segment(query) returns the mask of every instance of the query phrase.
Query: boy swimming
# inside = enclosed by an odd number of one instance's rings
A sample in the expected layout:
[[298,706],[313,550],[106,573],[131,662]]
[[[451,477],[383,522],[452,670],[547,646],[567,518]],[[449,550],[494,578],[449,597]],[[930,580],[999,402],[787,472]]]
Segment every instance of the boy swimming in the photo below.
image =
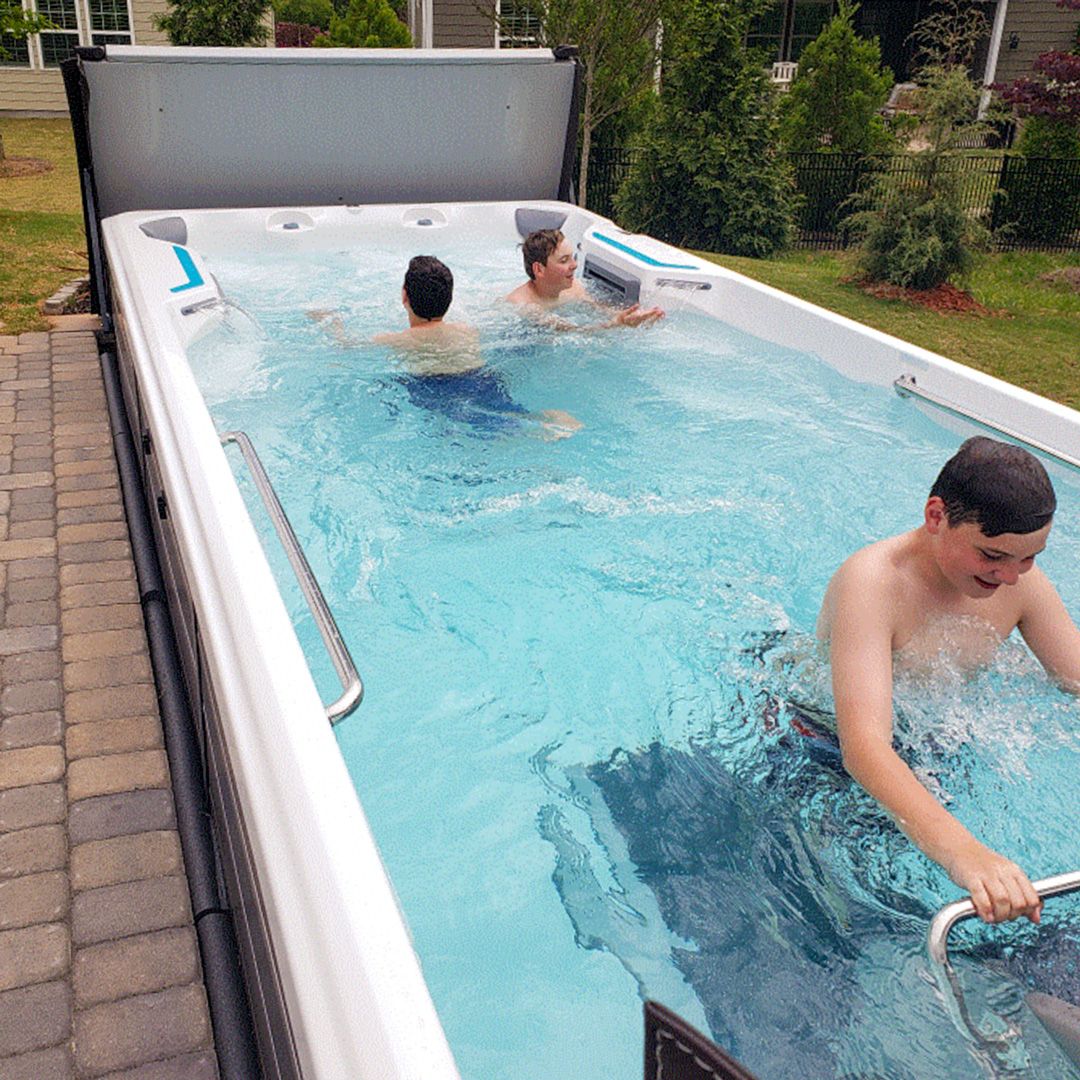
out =
[[846,560],[827,586],[816,631],[829,646],[838,733],[846,769],[892,816],[910,839],[970,894],[979,918],[992,923],[1024,916],[1039,922],[1041,903],[1025,873],[1016,864],[980,842],[935,799],[892,747],[894,670],[898,665],[919,666],[947,651],[951,662],[968,670],[986,662],[996,647],[1016,628],[1049,674],[1068,690],[1080,693],[1080,633],[1050,581],[1034,564],[1050,533],[1057,498],[1044,468],[1034,456],[1019,447],[983,437],[968,439],[942,469],[925,504],[923,524],[911,531],[864,547]]

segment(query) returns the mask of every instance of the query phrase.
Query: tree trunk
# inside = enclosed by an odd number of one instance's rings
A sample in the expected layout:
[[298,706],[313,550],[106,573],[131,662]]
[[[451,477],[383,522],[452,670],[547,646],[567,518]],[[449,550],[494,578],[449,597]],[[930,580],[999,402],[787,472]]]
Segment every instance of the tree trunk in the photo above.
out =
[[592,107],[593,87],[591,73],[586,68],[585,77],[585,92],[582,113],[582,136],[578,192],[578,206],[586,208],[587,185],[592,128]]
[[0,161],[3,161],[5,158],[5,152],[2,132],[0,132]]

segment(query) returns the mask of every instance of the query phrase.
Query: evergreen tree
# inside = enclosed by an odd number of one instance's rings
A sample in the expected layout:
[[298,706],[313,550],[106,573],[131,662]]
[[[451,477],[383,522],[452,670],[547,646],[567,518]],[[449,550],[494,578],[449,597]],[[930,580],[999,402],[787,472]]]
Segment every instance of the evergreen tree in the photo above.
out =
[[276,21],[316,27],[327,30],[336,11],[330,0],[274,0],[274,11]]
[[890,149],[893,141],[878,110],[886,103],[893,83],[892,71],[882,66],[879,41],[860,39],[854,31],[853,20],[858,5],[847,0],[841,0],[838,11],[816,39],[807,45],[801,54],[795,82],[782,101],[781,135],[787,150],[798,152],[825,150],[847,153],[876,153]]
[[[637,111],[652,92],[657,56],[657,30],[661,15],[662,0],[536,0],[526,5],[518,4],[517,10],[526,9],[538,24],[537,44],[551,47],[569,43],[577,46],[582,75],[578,201],[582,206],[586,204],[591,147],[596,130],[628,110]],[[495,17],[505,27],[505,19]]]
[[623,224],[682,246],[761,257],[769,255],[790,243],[796,197],[790,168],[779,153],[775,94],[766,74],[763,56],[745,47],[745,36],[751,19],[769,5],[770,0],[686,0],[679,19],[665,28],[664,82],[660,100],[642,138],[643,150],[615,199]]
[[971,270],[976,250],[986,246],[990,235],[984,223],[969,214],[962,172],[956,166],[955,149],[986,129],[976,119],[980,92],[961,63],[948,66],[934,65],[923,70],[919,100],[922,110],[923,129],[928,145],[924,150],[910,154],[910,171],[880,173],[859,198],[865,208],[850,216],[847,224],[862,237],[857,263],[868,279],[918,289],[929,289]]
[[269,35],[265,19],[271,0],[169,0],[167,14],[155,17],[155,25],[167,35],[174,46],[237,47],[263,44]]
[[351,0],[344,16],[335,16],[331,19],[328,33],[315,39],[313,45],[321,47],[394,48],[406,48],[412,46],[412,39],[408,29],[397,17],[387,0]]

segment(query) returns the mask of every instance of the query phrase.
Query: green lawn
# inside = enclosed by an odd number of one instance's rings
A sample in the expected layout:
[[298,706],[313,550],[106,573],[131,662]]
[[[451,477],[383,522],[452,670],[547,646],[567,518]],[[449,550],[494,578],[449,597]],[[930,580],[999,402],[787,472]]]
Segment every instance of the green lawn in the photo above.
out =
[[761,260],[701,253],[719,264],[902,339],[1074,407],[1080,409],[1080,293],[1063,284],[1049,284],[1038,279],[1043,272],[1065,266],[1080,266],[1080,254],[1004,253],[982,257],[968,284],[969,291],[995,315],[937,314],[905,302],[881,300],[868,296],[854,285],[841,283],[852,271],[849,257],[836,252],[796,252],[779,259]]
[[[848,257],[838,253],[796,252],[769,261],[706,254],[706,258],[819,305],[1069,405],[1080,409],[1080,294],[1064,285],[1040,282],[1039,274],[1062,266],[1080,266],[1080,256],[1015,253],[984,256],[968,284],[976,298],[997,314],[991,316],[939,315],[905,303],[874,299],[841,280],[851,273]],[[86,274],[86,256],[71,127],[67,120],[0,119],[7,154],[12,157],[39,157],[55,163],[51,172],[23,178],[0,178],[0,334],[45,328],[37,305],[68,280]]]
[[48,160],[55,167],[48,172],[24,177],[0,177],[0,335],[47,328],[37,306],[67,281],[87,275],[87,259],[71,125],[67,119],[0,119],[0,128],[7,157],[30,157]]

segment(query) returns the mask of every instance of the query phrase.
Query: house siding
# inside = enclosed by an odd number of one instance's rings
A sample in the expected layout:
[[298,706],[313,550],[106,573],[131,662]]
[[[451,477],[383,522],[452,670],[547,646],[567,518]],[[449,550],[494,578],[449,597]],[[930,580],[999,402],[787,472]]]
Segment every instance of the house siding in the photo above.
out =
[[169,41],[164,32],[157,29],[154,25],[154,18],[167,10],[167,4],[160,0],[130,0],[132,20],[133,44],[152,46],[157,45],[168,45]]
[[[489,48],[495,46],[495,23],[492,15],[479,10],[477,0],[434,0],[433,13],[433,46],[437,48]],[[493,12],[494,4],[488,4],[488,10]]]
[[[0,68],[0,113],[40,113],[64,115],[68,112],[61,72],[57,68],[39,69],[11,66]],[[165,0],[129,0],[133,45],[169,45],[167,37],[154,26],[154,17],[168,9]]]
[[[1073,43],[1077,24],[1080,20],[1080,12],[1059,9],[1053,0],[1011,0],[1008,8],[995,78],[996,82],[1006,82],[1031,73],[1037,56],[1048,51],[1069,51]],[[1014,34],[1017,47],[1009,47]]]
[[67,103],[61,74],[58,69],[34,70],[23,67],[0,67],[0,113],[11,112],[37,112],[63,115],[67,114]]

